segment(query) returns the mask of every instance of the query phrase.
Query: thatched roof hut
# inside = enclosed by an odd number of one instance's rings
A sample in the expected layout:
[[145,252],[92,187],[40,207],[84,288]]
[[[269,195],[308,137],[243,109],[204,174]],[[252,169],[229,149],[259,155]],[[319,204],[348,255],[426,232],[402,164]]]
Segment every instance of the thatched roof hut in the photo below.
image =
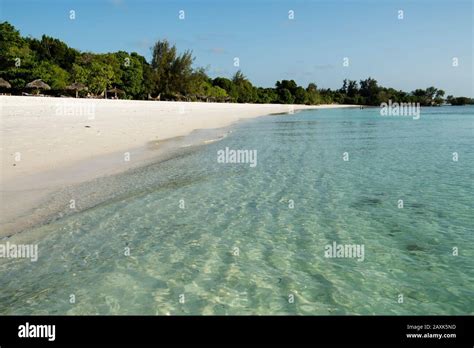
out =
[[51,89],[51,87],[40,79],[38,79],[31,82],[26,85],[26,88],[36,89],[38,94],[40,89],[49,90]]
[[75,82],[65,88],[68,90],[71,90],[76,92],[76,99],[78,96],[78,92],[83,90],[87,91],[89,89],[84,84],[76,82]]
[[159,93],[157,97],[152,97],[150,93],[148,95],[148,100],[155,100],[159,101],[161,98],[161,93]]
[[11,84],[7,81],[2,78],[0,78],[0,88],[9,88],[7,89],[11,88]]
[[119,89],[116,87],[113,88],[109,90],[107,90],[107,93],[114,93],[115,95],[115,99],[117,99],[117,94],[124,94],[125,92],[123,90]]

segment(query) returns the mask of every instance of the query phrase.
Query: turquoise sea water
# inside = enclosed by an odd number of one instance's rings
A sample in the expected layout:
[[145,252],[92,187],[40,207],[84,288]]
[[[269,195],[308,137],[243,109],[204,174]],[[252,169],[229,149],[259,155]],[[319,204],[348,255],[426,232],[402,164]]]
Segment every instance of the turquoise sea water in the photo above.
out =
[[[114,177],[89,183],[98,190],[116,188],[116,198],[10,238],[11,243],[38,239],[39,257],[37,262],[21,259],[0,259],[0,314],[293,314],[316,315],[345,314],[474,314],[474,236],[473,232],[474,120],[472,107],[423,108],[419,121],[408,117],[381,117],[378,109],[353,109],[306,111],[292,115],[270,116],[240,123],[223,140],[203,146],[183,149],[175,158]],[[227,148],[257,150],[257,166],[217,163],[217,151]],[[331,243],[364,245],[364,261],[353,258],[325,258],[325,246]],[[459,155],[458,162],[452,160],[454,151]],[[70,303],[70,294],[75,294],[75,303]],[[343,153],[348,152],[349,160],[343,161]],[[458,256],[453,255],[453,248],[458,248]],[[397,207],[401,198],[404,208]],[[131,256],[124,255],[128,246]]]

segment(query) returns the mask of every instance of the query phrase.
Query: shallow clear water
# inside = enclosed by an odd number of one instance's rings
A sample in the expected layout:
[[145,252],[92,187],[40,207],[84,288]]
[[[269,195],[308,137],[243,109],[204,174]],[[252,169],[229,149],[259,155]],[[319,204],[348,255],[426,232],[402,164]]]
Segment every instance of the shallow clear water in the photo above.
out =
[[[96,190],[117,190],[114,199],[10,238],[11,243],[39,238],[39,258],[37,262],[21,259],[0,259],[0,314],[172,314],[474,314],[474,245],[473,226],[474,120],[472,107],[423,108],[420,120],[403,117],[381,117],[376,109],[318,110],[283,116],[269,116],[238,124],[230,135],[218,142],[185,150],[174,159],[114,177],[89,183]],[[257,166],[217,163],[217,151],[225,148],[257,150]],[[325,246],[334,242],[341,244],[359,244],[365,247],[364,260],[325,257]],[[76,304],[69,303],[71,293],[76,296]],[[343,161],[343,152],[349,153],[349,161]],[[453,152],[459,153],[459,161],[453,161]],[[397,207],[399,198],[403,200],[403,209]],[[130,256],[123,255],[126,247],[130,248]],[[455,247],[460,251],[458,256],[452,255]],[[398,303],[400,293],[404,303]]]

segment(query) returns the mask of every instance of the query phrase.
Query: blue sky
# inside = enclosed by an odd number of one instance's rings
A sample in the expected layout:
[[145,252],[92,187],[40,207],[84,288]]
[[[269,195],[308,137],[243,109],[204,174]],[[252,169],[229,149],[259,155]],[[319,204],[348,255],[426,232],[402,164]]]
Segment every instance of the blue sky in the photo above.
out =
[[[239,57],[241,70],[256,86],[273,86],[276,80],[293,79],[304,86],[313,81],[320,87],[340,88],[343,78],[359,80],[370,76],[378,80],[382,85],[410,91],[416,88],[425,88],[432,85],[444,89],[448,94],[473,96],[473,6],[471,0],[308,0],[304,1],[262,0],[170,0],[166,1],[136,0],[56,0],[0,0],[1,6],[0,18],[13,24],[22,34],[39,38],[43,34],[55,37],[82,51],[107,52],[122,50],[137,52],[150,59],[150,46],[157,40],[165,38],[176,44],[179,50],[191,49],[196,57],[195,66],[209,67],[209,76],[231,76],[238,68],[234,67],[234,57]],[[73,21],[69,18],[69,10],[74,10],[77,16]],[[179,10],[185,10],[185,20],[179,20]],[[349,57],[349,67],[343,67],[343,57]],[[452,67],[453,56],[458,58],[459,66]],[[398,19],[398,10],[404,10],[404,19]],[[294,10],[294,19],[290,20],[287,13]]]

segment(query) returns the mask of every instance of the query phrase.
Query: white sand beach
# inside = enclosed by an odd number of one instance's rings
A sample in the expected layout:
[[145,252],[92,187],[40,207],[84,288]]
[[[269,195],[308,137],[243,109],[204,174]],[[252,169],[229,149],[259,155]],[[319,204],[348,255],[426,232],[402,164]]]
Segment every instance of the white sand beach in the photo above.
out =
[[[180,102],[111,100],[36,97],[0,96],[0,116],[1,204],[0,237],[33,224],[27,216],[19,217],[38,205],[45,196],[60,187],[89,180],[98,177],[117,173],[142,164],[161,150],[166,151],[166,140],[186,135],[197,129],[216,129],[228,126],[239,120],[277,113],[287,113],[307,109],[350,107],[350,105],[322,105],[316,106],[294,105]],[[155,145],[150,151],[150,142]]]

